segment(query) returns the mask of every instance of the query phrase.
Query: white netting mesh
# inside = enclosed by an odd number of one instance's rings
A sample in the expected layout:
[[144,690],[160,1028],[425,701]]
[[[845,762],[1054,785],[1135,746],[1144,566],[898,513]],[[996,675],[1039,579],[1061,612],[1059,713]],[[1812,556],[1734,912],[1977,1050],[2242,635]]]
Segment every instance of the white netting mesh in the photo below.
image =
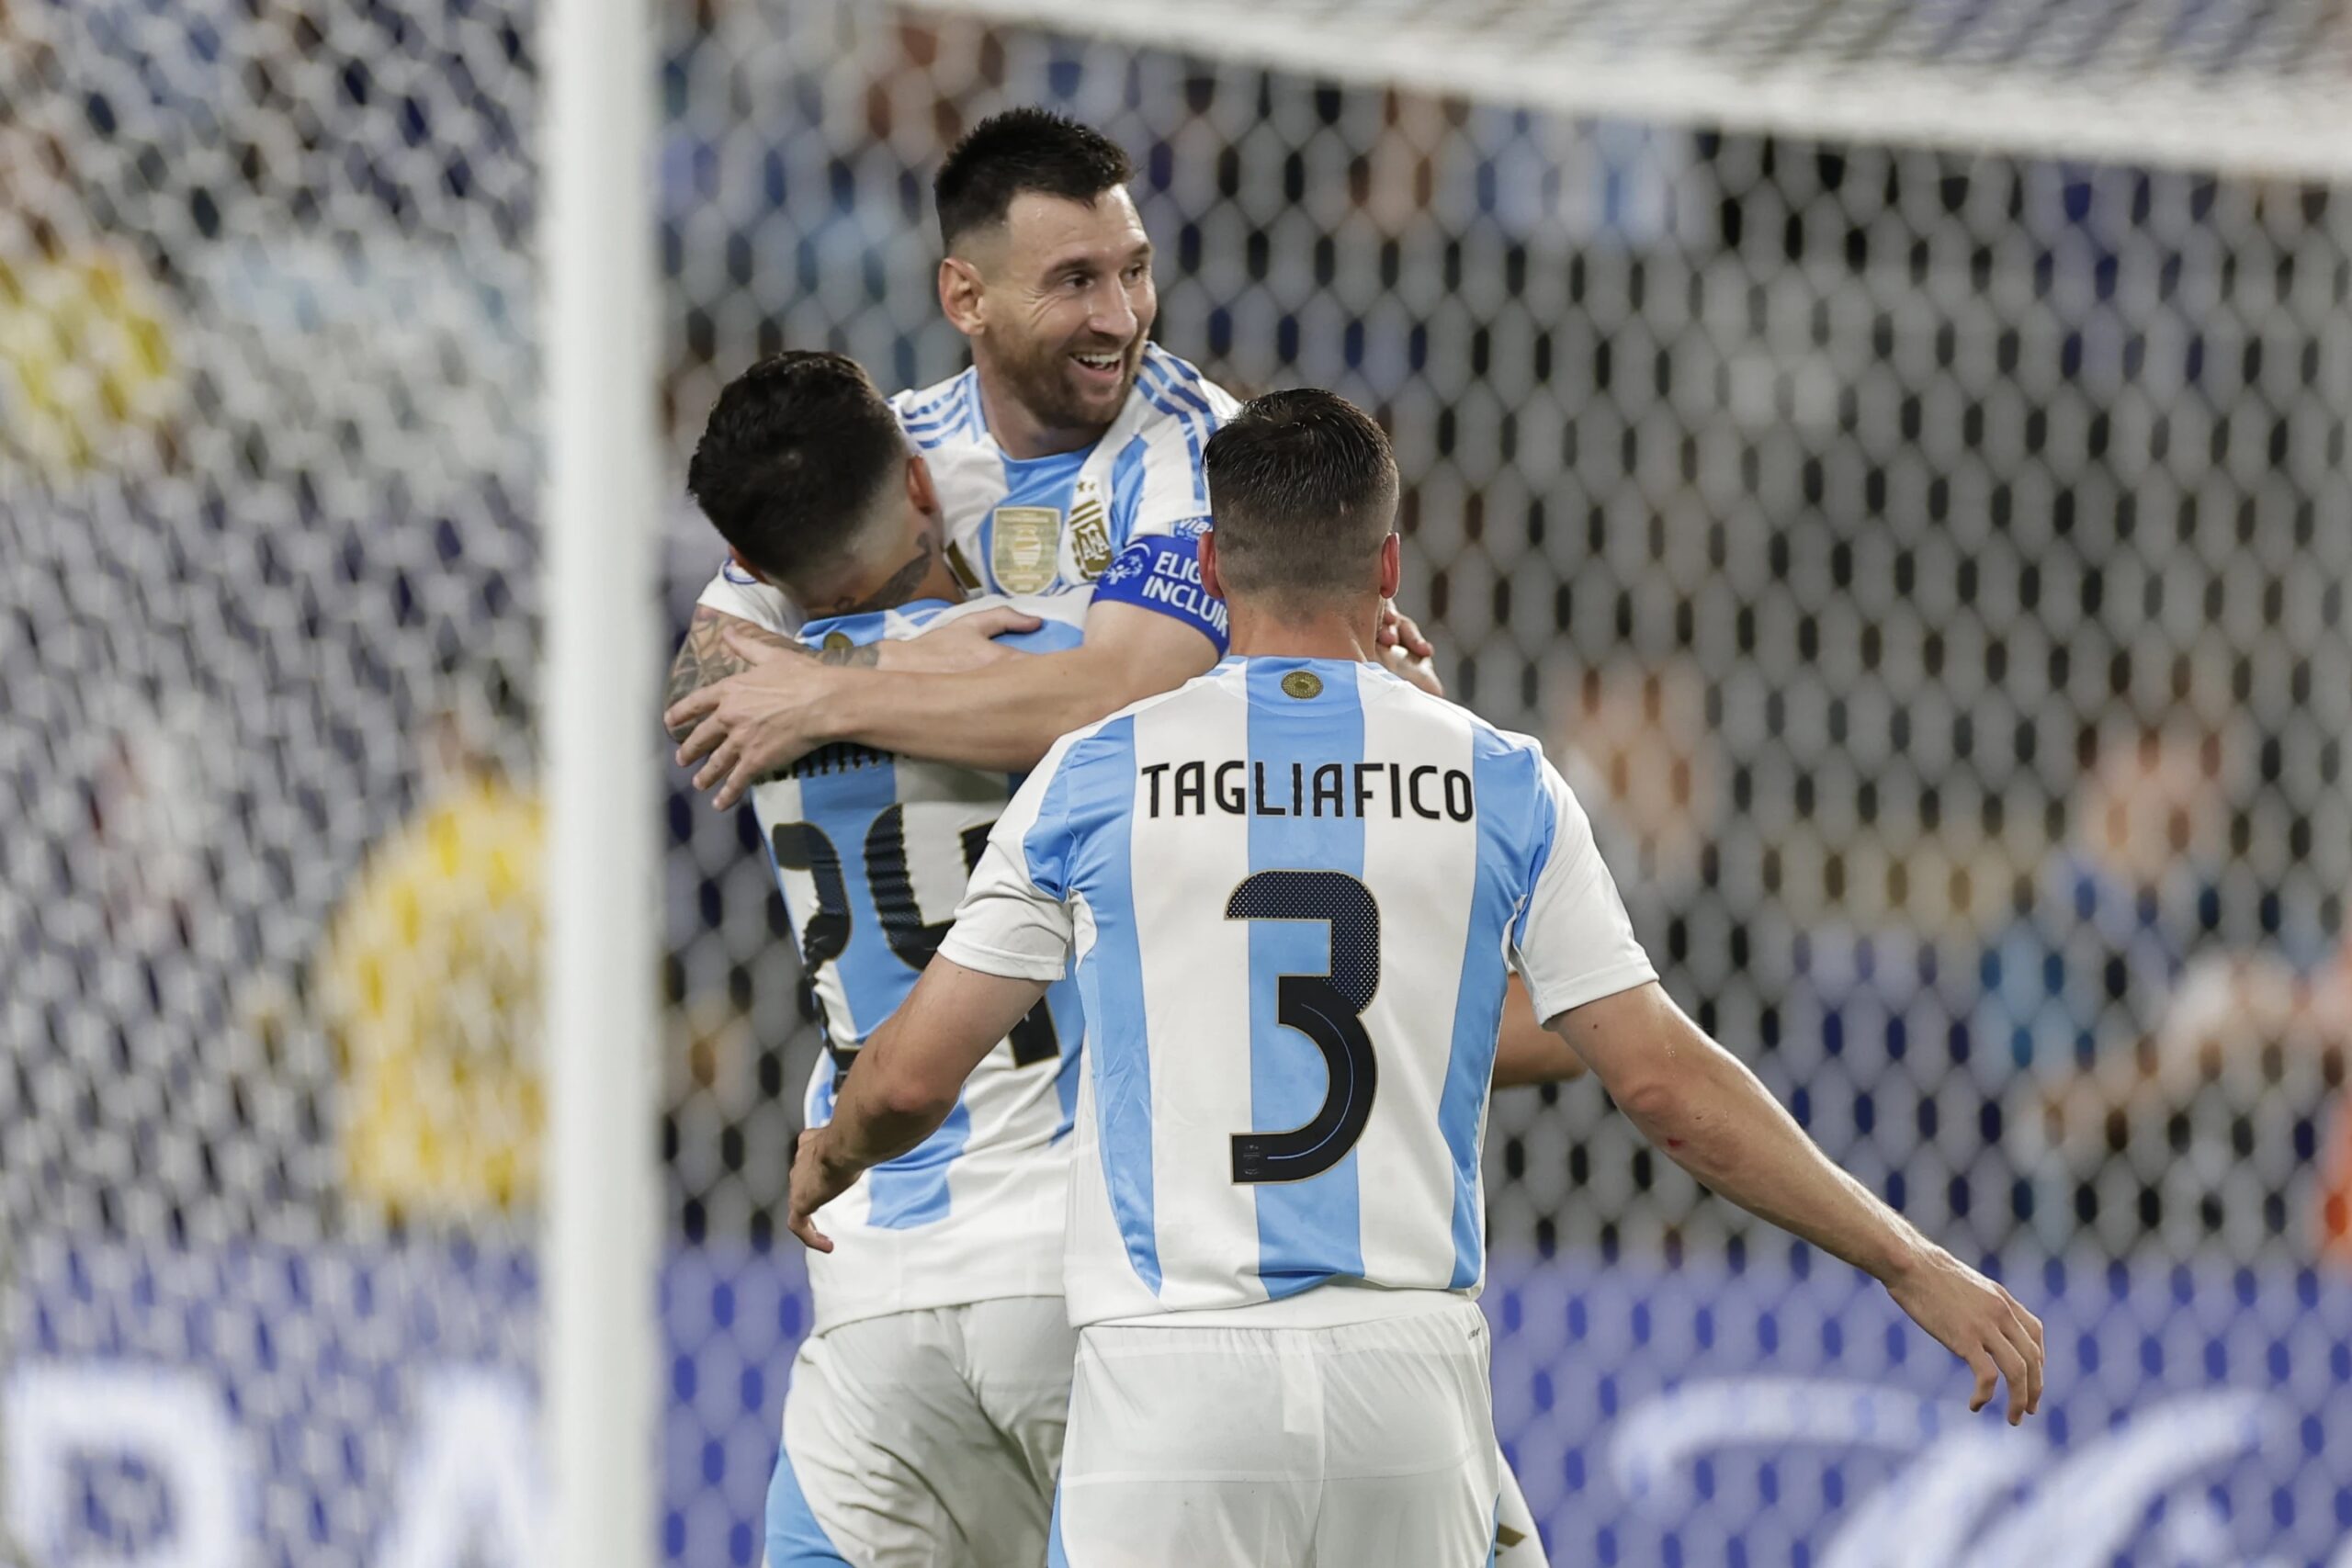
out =
[[[1238,389],[1318,382],[1381,412],[1408,475],[1408,566],[1458,696],[1546,739],[1580,784],[1670,987],[1786,1096],[1833,1153],[1956,1247],[1997,1255],[2054,1328],[2057,1417],[2022,1449],[1916,1408],[1954,1383],[1841,1269],[1793,1259],[1643,1152],[1589,1085],[1498,1101],[1491,1153],[1498,1418],[1561,1561],[1882,1563],[2328,1562],[2352,1529],[2347,1288],[2313,1264],[2351,1228],[2352,1138],[2337,1102],[2346,1031],[2352,532],[2352,203],[2324,176],[2352,160],[2352,66],[2340,7],[2102,6],[1016,7],[1075,30],[831,0],[665,5],[661,173],[667,406],[681,458],[723,378],[780,345],[843,347],[895,389],[962,363],[934,303],[928,178],[944,144],[992,107],[1044,101],[1096,122],[1131,149],[1160,261],[1160,340]],[[529,14],[501,0],[17,1],[0,15],[0,445],[6,519],[0,742],[17,830],[0,839],[0,1001],[12,1520],[33,1562],[135,1561],[211,1517],[184,1498],[228,1486],[243,1562],[501,1561],[526,1505],[454,1432],[513,1418],[527,1398],[527,1023],[526,976],[451,924],[528,931],[532,635]],[[807,1323],[797,1259],[774,1225],[809,1043],[757,840],[678,795],[669,807],[667,1559],[750,1564],[790,1347]],[[195,1476],[73,1426],[120,1365],[152,1373],[151,1411],[218,1410],[240,1467]],[[671,536],[675,624],[715,555],[683,513]],[[464,758],[496,759],[507,788],[446,784]]]

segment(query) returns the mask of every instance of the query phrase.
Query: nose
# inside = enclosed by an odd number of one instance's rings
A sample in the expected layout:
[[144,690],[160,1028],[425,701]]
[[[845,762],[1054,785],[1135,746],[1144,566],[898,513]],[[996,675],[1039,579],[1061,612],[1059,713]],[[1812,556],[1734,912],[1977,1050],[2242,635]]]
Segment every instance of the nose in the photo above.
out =
[[1132,339],[1137,330],[1138,317],[1126,289],[1119,278],[1113,276],[1099,282],[1093,291],[1088,324],[1091,331],[1101,337],[1117,339],[1123,342]]

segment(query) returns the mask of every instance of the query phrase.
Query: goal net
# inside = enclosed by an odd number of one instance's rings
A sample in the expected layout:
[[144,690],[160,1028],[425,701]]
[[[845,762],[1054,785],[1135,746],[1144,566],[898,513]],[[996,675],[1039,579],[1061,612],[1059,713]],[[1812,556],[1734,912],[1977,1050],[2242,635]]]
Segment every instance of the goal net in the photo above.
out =
[[[2051,1325],[2052,1417],[2019,1435],[1962,1419],[1960,1373],[1862,1279],[1749,1223],[1643,1148],[1592,1083],[1497,1097],[1488,1155],[1497,1422],[1558,1562],[2343,1563],[2352,1445],[2352,1153],[2347,731],[2352,729],[2352,26],[2326,2],[1928,4],[1127,0],[663,0],[658,147],[663,412],[673,479],[719,385],[764,352],[838,347],[895,389],[951,374],[964,346],[936,310],[927,180],[946,143],[996,107],[1048,103],[1126,145],[1159,258],[1159,341],[1236,390],[1329,385],[1381,415],[1404,470],[1408,590],[1458,699],[1542,740],[1577,784],[1669,990],[1764,1077],[1833,1156],[1961,1253],[1991,1261]],[[0,6],[0,767],[15,827],[0,839],[0,1564],[526,1562],[542,1513],[537,1440],[539,830],[536,11],[511,0],[6,0]],[[789,939],[751,824],[703,809],[674,774],[663,832],[662,1559],[752,1565],[787,1366],[809,1314],[780,1203],[810,1054]],[[673,631],[717,557],[683,501],[662,521]]]

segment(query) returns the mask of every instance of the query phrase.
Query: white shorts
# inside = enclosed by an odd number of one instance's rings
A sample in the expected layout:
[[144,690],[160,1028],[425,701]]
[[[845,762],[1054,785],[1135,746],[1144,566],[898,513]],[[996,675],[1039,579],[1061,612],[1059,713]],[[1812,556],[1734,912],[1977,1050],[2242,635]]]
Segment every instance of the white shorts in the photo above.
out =
[[1487,1323],[1475,1304],[1455,1301],[1424,1313],[1327,1329],[1097,1325],[1081,1332],[1049,1564],[1078,1568],[1482,1568],[1495,1549],[1499,1461],[1492,1423]]
[[1009,1568],[1045,1562],[1054,1478],[1061,1455],[1076,1337],[1060,1297],[1022,1297],[896,1314],[842,1324],[804,1342],[796,1359],[785,1409],[783,1442],[768,1500],[765,1540],[769,1568]]

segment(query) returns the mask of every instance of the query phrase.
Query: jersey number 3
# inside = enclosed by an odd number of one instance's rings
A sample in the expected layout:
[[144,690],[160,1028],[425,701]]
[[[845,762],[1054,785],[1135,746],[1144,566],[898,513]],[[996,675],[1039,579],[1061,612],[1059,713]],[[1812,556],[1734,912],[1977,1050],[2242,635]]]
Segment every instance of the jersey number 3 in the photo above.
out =
[[1232,1136],[1232,1179],[1239,1183],[1290,1182],[1317,1176],[1339,1163],[1360,1139],[1367,1124],[1378,1082],[1374,1049],[1360,1016],[1377,990],[1380,974],[1380,919],[1378,908],[1369,889],[1354,876],[1333,871],[1278,870],[1252,874],[1233,891],[1225,911],[1227,919],[1320,920],[1329,925],[1329,966],[1323,974],[1284,974],[1277,979],[1277,1021],[1306,1036],[1320,1049],[1329,1076],[1326,1100],[1306,1124],[1285,1131]]

